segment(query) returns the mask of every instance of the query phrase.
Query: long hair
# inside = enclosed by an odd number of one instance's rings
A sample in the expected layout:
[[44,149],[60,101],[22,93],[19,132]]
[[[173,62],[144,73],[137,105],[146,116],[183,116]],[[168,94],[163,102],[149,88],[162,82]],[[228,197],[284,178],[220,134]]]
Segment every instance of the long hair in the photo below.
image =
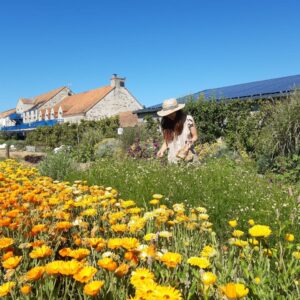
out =
[[164,139],[167,143],[173,141],[174,137],[179,135],[182,133],[184,124],[186,120],[186,114],[181,110],[177,111],[176,112],[176,116],[174,120],[171,120],[171,119],[167,117],[163,117],[161,121],[161,125]]

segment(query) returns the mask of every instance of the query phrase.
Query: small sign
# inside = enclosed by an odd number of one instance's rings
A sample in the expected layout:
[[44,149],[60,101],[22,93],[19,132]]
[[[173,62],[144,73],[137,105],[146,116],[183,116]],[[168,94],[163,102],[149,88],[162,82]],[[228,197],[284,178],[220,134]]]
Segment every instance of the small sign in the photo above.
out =
[[117,131],[118,135],[122,135],[124,130],[122,129],[124,128],[118,128]]

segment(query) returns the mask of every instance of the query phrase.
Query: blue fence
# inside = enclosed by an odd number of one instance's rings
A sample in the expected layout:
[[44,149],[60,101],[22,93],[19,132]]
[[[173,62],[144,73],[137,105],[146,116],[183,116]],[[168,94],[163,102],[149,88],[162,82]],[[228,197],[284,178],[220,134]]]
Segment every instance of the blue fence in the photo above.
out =
[[44,121],[39,121],[28,123],[23,123],[18,125],[12,126],[5,126],[0,129],[2,131],[12,132],[25,131],[33,130],[38,127],[41,126],[53,126],[56,124],[60,123],[60,121],[56,120],[46,120],[48,121],[42,120]]

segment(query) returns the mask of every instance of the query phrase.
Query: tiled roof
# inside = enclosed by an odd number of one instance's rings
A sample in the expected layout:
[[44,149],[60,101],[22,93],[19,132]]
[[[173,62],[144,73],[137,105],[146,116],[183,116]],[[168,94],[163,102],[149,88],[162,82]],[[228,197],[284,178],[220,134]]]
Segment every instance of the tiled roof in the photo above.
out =
[[0,118],[5,118],[11,114],[16,112],[16,109],[11,109],[6,111],[5,111],[1,113],[0,114]]
[[120,112],[119,115],[119,121],[120,127],[124,128],[129,127],[133,127],[137,125],[138,123],[138,116],[130,111],[126,112]]
[[48,92],[37,96],[33,98],[34,102],[34,105],[38,105],[38,104],[47,102],[48,101],[58,94],[61,91],[67,87],[64,86]]
[[59,107],[61,106],[63,110],[63,116],[66,116],[82,114],[86,112],[90,109],[95,105],[111,91],[115,88],[109,86],[105,86],[100,88],[99,88],[85,92],[66,97],[59,103],[54,107],[54,112],[58,111]]
[[25,98],[21,98],[20,101],[24,102],[22,103],[25,104],[34,104],[34,100]]

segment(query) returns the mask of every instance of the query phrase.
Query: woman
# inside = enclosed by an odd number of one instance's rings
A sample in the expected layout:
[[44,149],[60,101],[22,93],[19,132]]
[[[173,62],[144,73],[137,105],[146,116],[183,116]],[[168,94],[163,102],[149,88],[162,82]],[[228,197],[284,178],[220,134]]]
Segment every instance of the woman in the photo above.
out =
[[164,141],[162,146],[158,152],[157,157],[162,157],[168,148],[168,161],[173,163],[181,160],[190,161],[196,161],[196,154],[193,148],[194,143],[198,140],[198,136],[195,124],[192,116],[185,114],[182,110],[186,104],[178,104],[176,99],[172,98],[164,101],[161,110],[156,113],[161,117],[161,127],[163,135]]

